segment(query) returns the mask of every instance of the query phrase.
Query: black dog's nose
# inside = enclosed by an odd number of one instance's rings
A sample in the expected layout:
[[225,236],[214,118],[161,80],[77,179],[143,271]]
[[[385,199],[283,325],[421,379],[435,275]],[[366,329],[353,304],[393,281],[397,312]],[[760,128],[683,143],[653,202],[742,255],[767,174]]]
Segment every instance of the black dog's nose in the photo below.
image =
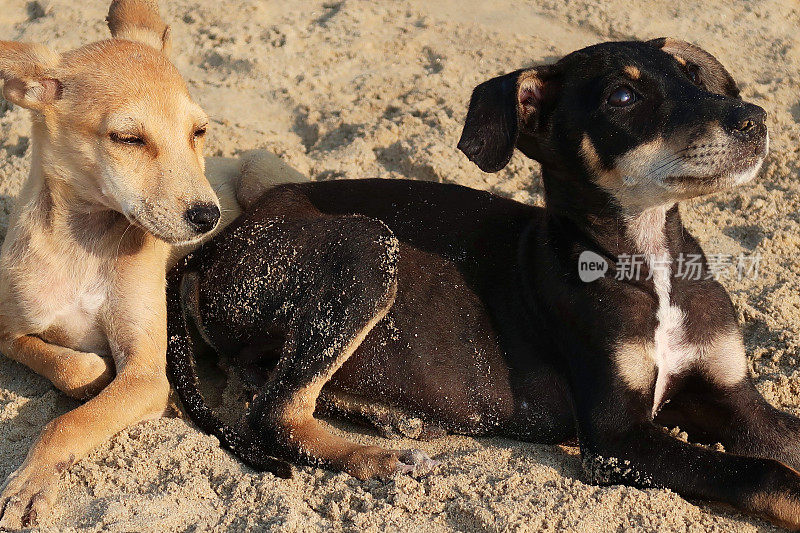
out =
[[220,218],[221,213],[218,207],[212,204],[197,204],[187,210],[184,215],[187,221],[200,233],[206,233],[213,230]]
[[751,104],[743,104],[735,108],[729,117],[728,126],[729,131],[733,134],[748,140],[764,134],[766,129],[766,112],[761,107]]

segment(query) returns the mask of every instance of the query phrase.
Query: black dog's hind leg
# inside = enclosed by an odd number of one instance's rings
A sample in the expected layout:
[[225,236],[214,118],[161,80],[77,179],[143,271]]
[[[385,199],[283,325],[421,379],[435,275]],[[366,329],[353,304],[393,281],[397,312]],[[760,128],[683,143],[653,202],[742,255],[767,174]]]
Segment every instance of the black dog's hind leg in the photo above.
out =
[[[287,478],[291,477],[291,468],[288,464],[273,457],[273,453],[254,443],[253,438],[225,424],[217,417],[206,403],[200,391],[193,353],[191,339],[187,326],[185,311],[197,310],[197,272],[186,272],[184,276],[182,270],[171,273],[167,296],[167,302],[169,307],[168,320],[168,344],[167,373],[170,381],[178,393],[184,406],[190,417],[201,429],[217,437],[221,445],[233,452],[252,468],[262,471],[269,471],[280,477]],[[192,259],[186,258],[184,266]]]
[[318,259],[305,265],[309,273],[304,277],[302,290],[295,292],[287,318],[286,335],[283,351],[273,375],[262,391],[254,399],[246,416],[251,431],[279,447],[283,457],[346,472],[358,478],[385,477],[398,472],[411,472],[418,468],[429,468],[434,463],[421,452],[412,450],[403,452],[355,444],[332,434],[313,416],[322,387],[354,352],[372,329],[386,314],[394,302],[396,291],[397,242],[388,230],[381,224],[377,235],[372,221],[361,218],[349,220],[357,227],[343,229],[342,235],[350,235],[354,241],[348,244],[345,238],[324,244],[326,249]]
[[402,437],[423,440],[430,440],[445,436],[448,432],[439,426],[426,421],[421,417],[402,409],[343,392],[323,389],[317,404],[317,413],[326,416],[341,418],[357,423],[374,427],[383,438],[397,438]]

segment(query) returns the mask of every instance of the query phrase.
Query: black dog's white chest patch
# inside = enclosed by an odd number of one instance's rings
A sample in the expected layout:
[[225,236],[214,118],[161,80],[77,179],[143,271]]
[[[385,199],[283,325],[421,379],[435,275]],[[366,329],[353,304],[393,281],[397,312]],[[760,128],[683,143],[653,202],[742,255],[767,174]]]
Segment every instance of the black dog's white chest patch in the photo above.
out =
[[741,380],[746,373],[746,360],[740,334],[736,328],[722,330],[707,343],[700,344],[687,341],[686,314],[681,308],[673,304],[672,264],[664,233],[666,210],[665,206],[648,210],[629,221],[629,234],[637,249],[643,256],[651,274],[658,305],[656,312],[656,328],[651,342],[617,345],[616,360],[623,380],[632,388],[639,390],[653,389],[652,415],[655,416],[668,398],[671,382],[678,376],[695,369],[706,371],[719,384],[730,384]]

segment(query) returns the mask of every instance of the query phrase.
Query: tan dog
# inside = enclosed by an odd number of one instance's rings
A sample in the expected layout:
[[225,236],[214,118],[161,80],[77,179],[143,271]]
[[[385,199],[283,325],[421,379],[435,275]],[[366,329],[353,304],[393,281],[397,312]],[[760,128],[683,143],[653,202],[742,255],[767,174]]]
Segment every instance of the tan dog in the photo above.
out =
[[[208,117],[191,99],[184,82],[165,54],[169,46],[169,29],[160,18],[155,2],[144,0],[114,0],[107,21],[114,38],[59,55],[40,45],[0,42],[0,71],[5,99],[33,112],[32,169],[20,196],[0,256],[0,351],[44,376],[68,396],[93,399],[48,424],[17,471],[10,476],[0,498],[1,527],[13,528],[35,523],[53,502],[60,474],[89,451],[124,428],[146,418],[163,414],[170,389],[165,374],[166,327],[165,304],[165,271],[172,244],[194,243],[212,233],[220,217],[220,203],[204,175],[203,141]],[[228,221],[239,213],[233,196],[240,171],[238,162],[213,161],[213,174],[225,196],[224,212]],[[272,158],[250,166],[256,171],[286,171]]]

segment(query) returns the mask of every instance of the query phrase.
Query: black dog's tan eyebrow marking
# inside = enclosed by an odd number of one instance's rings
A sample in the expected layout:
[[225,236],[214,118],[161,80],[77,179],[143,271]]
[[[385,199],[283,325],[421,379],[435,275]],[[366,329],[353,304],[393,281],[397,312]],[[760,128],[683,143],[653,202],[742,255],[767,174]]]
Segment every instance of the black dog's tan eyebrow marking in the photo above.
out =
[[581,153],[585,161],[592,170],[598,170],[602,167],[599,154],[597,152],[588,134],[584,133],[581,144]]
[[637,80],[641,78],[641,73],[638,67],[630,65],[625,67],[624,67],[623,71],[629,78],[633,80]]

